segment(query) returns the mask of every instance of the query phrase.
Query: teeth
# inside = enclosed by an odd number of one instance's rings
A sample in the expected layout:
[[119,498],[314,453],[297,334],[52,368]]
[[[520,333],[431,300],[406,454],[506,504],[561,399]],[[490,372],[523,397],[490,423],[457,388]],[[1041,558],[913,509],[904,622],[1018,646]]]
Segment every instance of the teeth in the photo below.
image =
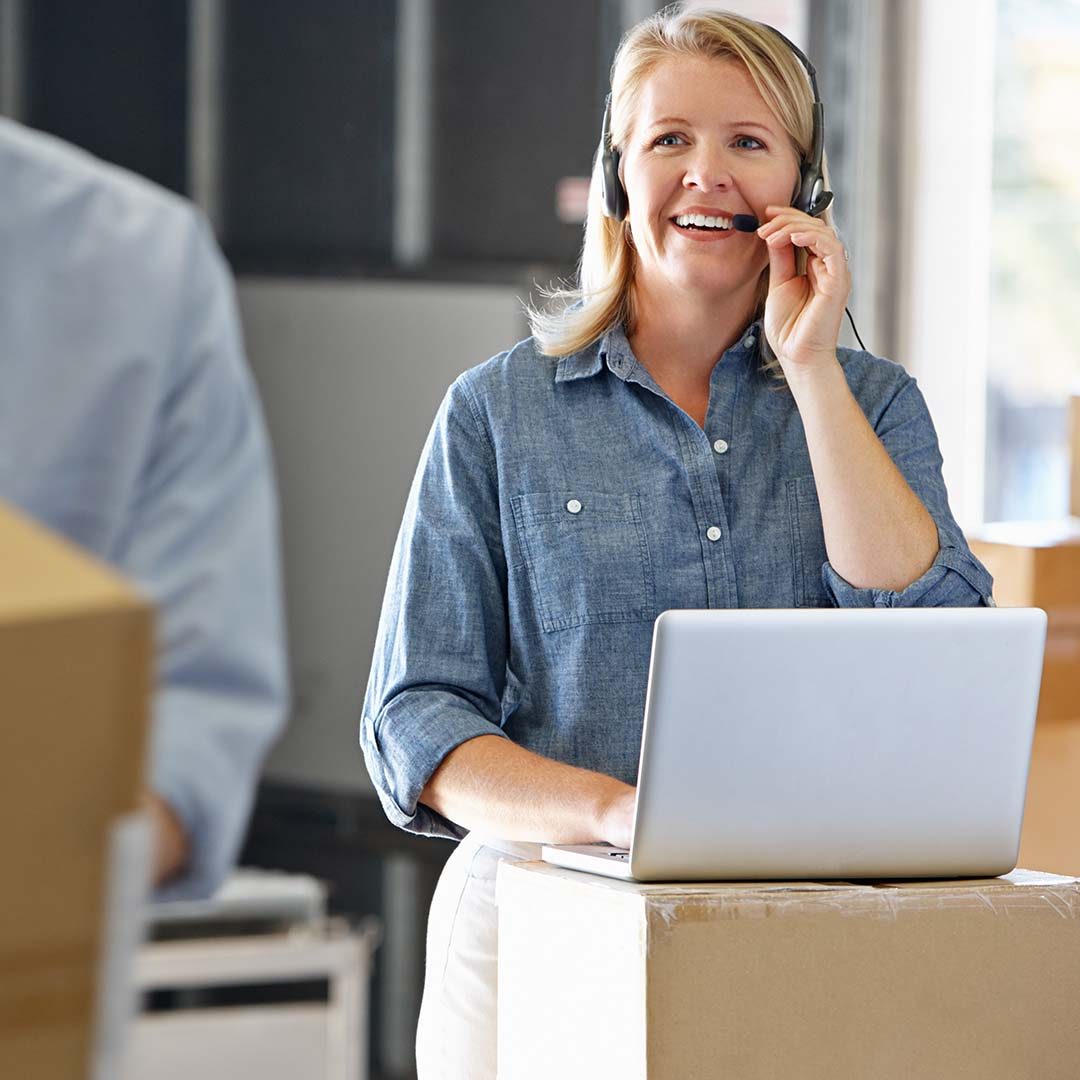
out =
[[702,228],[731,229],[732,225],[731,219],[721,216],[709,216],[701,214],[685,214],[676,216],[675,221],[677,225],[685,227],[690,225]]

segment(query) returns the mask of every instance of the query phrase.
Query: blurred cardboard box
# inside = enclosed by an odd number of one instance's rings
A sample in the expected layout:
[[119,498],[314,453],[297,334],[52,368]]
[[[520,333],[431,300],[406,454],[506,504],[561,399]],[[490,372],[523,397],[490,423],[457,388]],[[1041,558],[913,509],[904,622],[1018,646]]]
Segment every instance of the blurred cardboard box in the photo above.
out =
[[801,883],[644,885],[617,881],[532,862],[500,865],[497,886],[499,921],[498,1023],[500,1080],[680,1079],[730,1076],[739,1080],[855,1080],[1074,1078],[1080,1069],[1080,881],[1018,870],[1005,878],[981,881],[863,885]]
[[[999,606],[1036,606],[1048,611],[1048,624],[1043,673],[1020,850],[1020,864],[1041,870],[1080,874],[1080,518],[1058,521],[993,523],[984,526],[969,538],[972,550],[994,577],[994,597]],[[1074,478],[1080,472],[1074,464]]]
[[0,932],[0,1076],[28,1080],[109,1076],[129,997],[130,972],[125,963],[133,950],[147,876],[148,836],[144,816],[138,812],[151,688],[152,628],[150,607],[112,571],[31,521],[0,504],[0,848],[3,857]]
[[1034,522],[1004,522],[985,525],[968,538],[973,552],[994,577],[994,597],[998,606],[1038,606],[1048,613],[1048,627],[1038,720],[1080,718],[1080,519],[1060,521]]
[[1080,875],[1080,720],[1072,722],[1045,723],[1036,725],[1019,858],[1022,866],[1065,874]]

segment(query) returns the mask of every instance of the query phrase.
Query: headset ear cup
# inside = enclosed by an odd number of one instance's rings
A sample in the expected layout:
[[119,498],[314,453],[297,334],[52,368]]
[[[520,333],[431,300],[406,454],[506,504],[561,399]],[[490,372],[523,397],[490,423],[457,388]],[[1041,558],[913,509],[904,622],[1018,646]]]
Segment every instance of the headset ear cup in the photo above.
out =
[[623,220],[626,216],[628,208],[628,200],[619,175],[620,154],[618,150],[610,149],[603,154],[602,163],[602,169],[604,209],[607,216],[616,220]]
[[817,217],[826,210],[833,200],[833,192],[825,190],[824,180],[819,171],[812,166],[807,166],[802,170],[798,194],[793,204],[795,208],[811,216]]
[[601,159],[602,197],[605,215],[619,221],[625,219],[628,209],[628,199],[619,176],[620,152],[611,144],[610,129],[611,107],[611,93],[606,96],[603,119],[600,149]]
[[820,174],[811,166],[806,166],[801,170],[799,189],[793,205],[797,209],[804,213],[811,214],[815,195],[815,186],[820,187]]

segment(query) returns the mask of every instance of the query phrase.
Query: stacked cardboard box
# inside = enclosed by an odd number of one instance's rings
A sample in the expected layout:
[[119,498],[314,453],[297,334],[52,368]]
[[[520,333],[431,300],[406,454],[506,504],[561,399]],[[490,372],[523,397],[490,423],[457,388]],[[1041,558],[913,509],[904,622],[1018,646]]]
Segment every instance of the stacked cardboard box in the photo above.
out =
[[499,869],[498,1073],[501,1080],[597,1080],[677,1080],[730,1077],[740,1080],[863,1080],[1016,1080],[1035,1077],[1070,1080],[1080,1073],[1080,880],[1023,872],[987,881],[868,885],[799,883],[644,885],[607,879],[537,863],[503,864]]
[[151,681],[152,631],[150,608],[112,572],[30,521],[0,505],[0,850],[4,864],[0,876],[0,1077],[24,1080],[108,1076],[116,1060],[131,977],[123,962],[134,946],[133,933],[146,882],[146,828],[138,809]]
[[999,606],[1038,606],[1048,613],[1048,631],[1039,709],[1039,721],[1080,718],[1080,518],[1060,521],[1034,522],[1005,522],[986,525],[969,538],[973,553],[982,561],[994,578],[994,599]]
[[999,606],[1036,606],[1048,611],[1048,628],[1042,683],[1020,853],[1021,865],[1061,873],[1080,874],[1080,519],[1054,522],[1016,522],[987,525],[970,538],[972,550],[994,576],[994,597]]

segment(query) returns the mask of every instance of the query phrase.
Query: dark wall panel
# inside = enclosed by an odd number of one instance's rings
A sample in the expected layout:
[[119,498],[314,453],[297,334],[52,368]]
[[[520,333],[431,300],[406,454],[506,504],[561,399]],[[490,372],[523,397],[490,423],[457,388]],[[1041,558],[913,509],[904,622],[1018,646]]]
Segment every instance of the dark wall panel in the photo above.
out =
[[233,0],[227,5],[225,25],[223,114],[223,239],[228,254],[240,268],[274,269],[278,265],[327,270],[355,260],[388,260],[392,234],[395,39],[396,5],[392,0],[322,0],[316,5],[301,5],[292,0]]
[[[553,0],[525,5],[498,0],[439,0],[431,4],[429,130],[431,261],[404,269],[393,264],[395,91],[398,8],[397,0],[322,0],[302,6],[293,0],[217,0],[221,79],[210,100],[219,137],[215,218],[225,252],[239,272],[339,274],[397,274],[456,278],[514,273],[524,264],[570,268],[580,249],[581,225],[561,223],[556,214],[556,183],[565,176],[587,176],[598,138],[607,73],[621,29],[620,0]],[[25,4],[23,55],[25,119],[186,195],[190,161],[188,106],[191,60],[188,4],[183,0],[35,0]]]
[[187,74],[188,4],[183,0],[34,0],[24,5],[24,118],[30,125],[54,133],[114,163],[130,168],[176,191],[186,191]]
[[433,253],[440,260],[465,259],[574,261],[581,243],[581,225],[561,224],[555,213],[555,183],[563,176],[588,174],[599,137],[608,70],[618,38],[620,5],[606,1],[582,3],[578,0],[553,0],[532,4],[508,3],[503,0],[472,0],[468,3],[435,3],[432,139]]

